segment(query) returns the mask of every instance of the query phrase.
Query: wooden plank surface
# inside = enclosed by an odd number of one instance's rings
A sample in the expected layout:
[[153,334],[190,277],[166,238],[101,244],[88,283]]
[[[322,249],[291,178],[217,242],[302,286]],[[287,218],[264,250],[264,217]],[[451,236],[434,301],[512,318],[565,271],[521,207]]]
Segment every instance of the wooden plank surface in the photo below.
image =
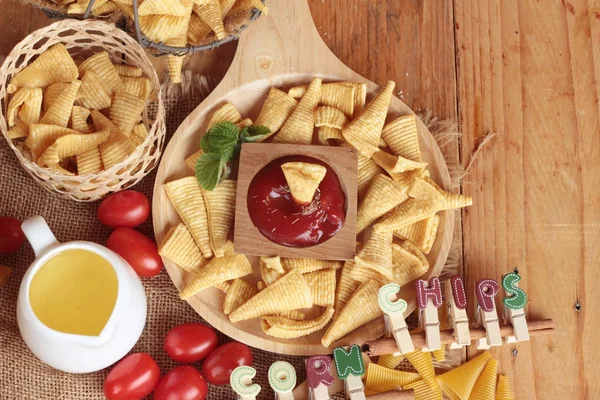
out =
[[[463,155],[466,160],[483,135],[492,130],[500,134],[486,150],[465,179],[464,192],[474,196],[474,205],[464,213],[464,254],[468,288],[473,288],[478,278],[489,277],[496,279],[517,266],[524,279],[521,285],[529,295],[528,314],[536,318],[552,317],[558,326],[555,338],[535,339],[530,343],[507,346],[493,352],[500,360],[499,371],[508,374],[519,399],[592,399],[600,397],[600,373],[593,360],[597,357],[598,342],[594,332],[600,321],[597,311],[600,300],[594,290],[599,281],[600,197],[596,191],[599,181],[600,132],[598,99],[600,84],[600,2],[567,0],[538,1],[530,0],[455,0],[460,118],[463,132]],[[581,312],[574,309],[577,301],[581,302]],[[468,302],[475,304],[472,290]]]

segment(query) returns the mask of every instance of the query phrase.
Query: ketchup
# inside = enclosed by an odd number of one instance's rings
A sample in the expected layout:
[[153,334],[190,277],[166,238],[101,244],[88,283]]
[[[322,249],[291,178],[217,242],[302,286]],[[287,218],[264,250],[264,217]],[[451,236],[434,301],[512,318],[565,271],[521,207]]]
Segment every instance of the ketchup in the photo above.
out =
[[[341,230],[345,222],[346,206],[346,198],[337,175],[330,166],[320,160],[306,156],[287,156],[272,161],[260,170],[251,181],[248,192],[247,202],[249,214],[253,223],[264,236],[270,240],[281,245],[291,247],[308,247],[324,242],[332,237]],[[302,162],[322,165],[326,167],[327,171],[316,192],[311,204],[307,206],[301,206],[294,202],[282,170],[281,165],[288,162]]]

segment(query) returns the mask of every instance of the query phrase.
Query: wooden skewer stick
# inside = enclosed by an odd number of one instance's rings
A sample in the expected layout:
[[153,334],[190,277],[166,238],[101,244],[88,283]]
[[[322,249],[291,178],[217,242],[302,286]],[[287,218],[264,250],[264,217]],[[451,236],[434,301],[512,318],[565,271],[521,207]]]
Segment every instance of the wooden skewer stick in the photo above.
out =
[[[376,356],[398,352],[398,348],[396,345],[394,338],[382,338],[371,341],[367,341],[363,347],[368,356]],[[528,329],[531,336],[538,336],[555,333],[555,322],[551,319],[543,319],[545,320],[528,321]],[[415,348],[422,348],[426,347],[426,340],[424,332],[419,332],[411,334],[412,340]],[[444,329],[440,333],[441,344],[445,346],[454,342],[453,329]],[[472,340],[486,337],[486,330],[482,327],[477,327],[470,330]],[[513,327],[510,325],[500,327],[501,335],[504,338],[513,335]]]
[[414,400],[414,390],[403,390],[401,391],[393,391],[382,393],[375,394],[367,397],[367,400]]

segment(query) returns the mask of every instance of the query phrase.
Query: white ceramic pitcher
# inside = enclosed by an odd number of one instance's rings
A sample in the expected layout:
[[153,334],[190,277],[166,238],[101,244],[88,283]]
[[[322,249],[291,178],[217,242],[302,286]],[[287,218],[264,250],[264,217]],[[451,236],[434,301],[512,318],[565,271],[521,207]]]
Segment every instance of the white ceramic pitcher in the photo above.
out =
[[[29,348],[40,360],[57,369],[72,373],[87,373],[102,369],[116,362],[129,352],[137,342],[145,325],[147,310],[146,296],[140,280],[130,265],[120,256],[106,247],[87,241],[58,242],[45,221],[41,216],[35,216],[23,222],[22,229],[34,251],[36,258],[24,276],[19,291],[17,306],[17,320],[22,337]],[[32,309],[29,299],[29,290],[33,278],[47,260],[58,253],[71,249],[83,249],[100,255],[114,268],[118,282],[118,293],[112,313],[99,336],[86,336],[59,332],[48,327],[39,320]]]

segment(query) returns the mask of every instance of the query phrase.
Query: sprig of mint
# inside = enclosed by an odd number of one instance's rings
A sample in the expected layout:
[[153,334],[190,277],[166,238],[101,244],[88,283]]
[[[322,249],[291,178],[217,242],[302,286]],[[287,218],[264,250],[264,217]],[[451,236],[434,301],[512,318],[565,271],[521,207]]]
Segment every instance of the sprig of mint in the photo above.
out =
[[205,190],[213,190],[221,179],[225,174],[229,162],[236,157],[243,142],[254,142],[260,140],[270,133],[270,128],[260,125],[256,126],[252,125],[241,129],[233,123],[229,122],[220,122],[210,129],[200,141],[200,147],[204,153],[198,160],[195,167],[195,175],[198,182]]

